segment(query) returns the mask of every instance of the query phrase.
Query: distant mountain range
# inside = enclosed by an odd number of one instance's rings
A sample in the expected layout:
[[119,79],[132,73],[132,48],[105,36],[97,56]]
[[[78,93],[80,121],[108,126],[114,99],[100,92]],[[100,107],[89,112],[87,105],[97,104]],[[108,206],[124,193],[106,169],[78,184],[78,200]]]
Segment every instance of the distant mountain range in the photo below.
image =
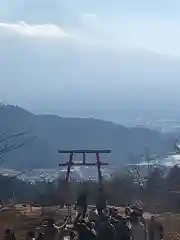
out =
[[[172,147],[170,143],[172,142],[168,135],[142,128],[127,128],[111,122],[89,118],[64,118],[53,115],[36,115],[16,106],[6,105],[0,105],[0,132],[7,136],[14,133],[27,132],[29,136],[36,136],[36,138],[21,148],[7,153],[3,156],[3,167],[16,168],[58,168],[58,163],[67,161],[67,156],[61,156],[56,150],[61,149],[109,149],[113,150],[110,156],[103,156],[103,161],[107,161],[112,165],[120,166],[124,163],[141,161],[140,157],[143,153],[146,146],[151,153],[155,153],[161,156],[168,154]],[[23,141],[17,138],[16,137],[13,141]],[[75,159],[79,159],[77,155]],[[90,162],[93,158],[89,158]]]

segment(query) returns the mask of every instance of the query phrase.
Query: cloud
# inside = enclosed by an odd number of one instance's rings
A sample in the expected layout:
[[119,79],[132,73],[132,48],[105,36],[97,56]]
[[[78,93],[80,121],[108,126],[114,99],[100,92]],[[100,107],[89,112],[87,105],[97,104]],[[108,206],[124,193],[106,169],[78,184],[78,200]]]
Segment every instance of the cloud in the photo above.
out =
[[[14,3],[9,5],[7,0],[2,0],[0,4],[0,18],[7,19],[10,23],[4,21],[0,23],[0,34],[17,34],[24,37],[35,38],[40,37],[41,39],[46,38],[66,39],[70,37],[76,44],[83,45],[102,45],[117,50],[126,46],[136,48],[141,48],[156,52],[163,54],[180,55],[179,40],[180,42],[180,33],[179,29],[180,21],[179,17],[180,9],[180,4],[178,0],[155,0],[148,0],[144,2],[140,0],[133,1],[133,0],[122,1],[114,0],[112,5],[108,0],[86,0],[88,1],[78,0],[75,2],[72,0],[64,0],[60,1],[54,0],[18,0]],[[15,22],[15,20],[23,20],[23,22]],[[1,12],[5,12],[2,16]]]
[[0,33],[3,34],[17,34],[24,37],[29,37],[52,38],[68,38],[69,36],[67,32],[63,29],[58,26],[51,24],[32,25],[30,25],[24,22],[12,23],[0,22]]
[[122,50],[122,48],[137,49],[144,49],[158,53],[163,54],[176,55],[180,55],[179,43],[180,39],[180,30],[179,32],[180,19],[176,18],[172,19],[165,18],[161,18],[157,16],[139,14],[125,15],[120,16],[116,15],[106,15],[89,12],[85,12],[76,16],[78,22],[74,21],[74,26],[65,27],[61,25],[52,23],[36,24],[29,24],[25,21],[17,22],[0,22],[0,36],[16,36],[25,37],[29,39],[33,38],[36,39],[40,38],[42,41],[48,39],[56,39],[70,40],[71,44],[88,47],[92,46],[101,47],[105,47],[114,51]]

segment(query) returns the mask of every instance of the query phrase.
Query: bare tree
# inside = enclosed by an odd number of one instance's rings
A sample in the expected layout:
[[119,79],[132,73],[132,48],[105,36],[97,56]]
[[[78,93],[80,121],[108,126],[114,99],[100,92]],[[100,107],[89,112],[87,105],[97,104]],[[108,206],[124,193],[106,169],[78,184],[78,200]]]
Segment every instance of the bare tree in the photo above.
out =
[[20,132],[22,133],[18,133],[7,135],[3,133],[0,133],[0,167],[3,164],[4,160],[4,154],[8,153],[8,152],[16,150],[23,147],[31,142],[35,139],[35,136],[30,136],[29,137],[28,132]]

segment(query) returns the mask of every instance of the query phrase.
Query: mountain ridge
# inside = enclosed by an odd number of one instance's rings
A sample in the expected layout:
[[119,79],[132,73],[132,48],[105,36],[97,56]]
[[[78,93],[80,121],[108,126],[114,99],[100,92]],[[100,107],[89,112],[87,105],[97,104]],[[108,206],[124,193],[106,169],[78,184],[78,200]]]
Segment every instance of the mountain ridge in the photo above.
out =
[[167,138],[166,136],[158,132],[143,128],[128,128],[115,123],[98,119],[88,118],[65,118],[54,115],[47,114],[45,115],[37,115],[17,106],[9,105],[5,105],[0,107],[0,131],[8,135],[14,133],[27,132],[32,136],[36,136],[36,138],[33,142],[26,145],[22,148],[12,152],[7,153],[5,156],[4,166],[15,168],[48,168],[57,167],[60,162],[65,161],[64,156],[60,156],[57,151],[59,149],[102,149],[106,148],[112,150],[112,154],[108,157],[103,155],[103,159],[107,160],[114,165],[120,166],[131,161],[131,156],[138,161],[143,152],[146,145],[152,153],[156,153],[160,155],[165,155],[169,150]]

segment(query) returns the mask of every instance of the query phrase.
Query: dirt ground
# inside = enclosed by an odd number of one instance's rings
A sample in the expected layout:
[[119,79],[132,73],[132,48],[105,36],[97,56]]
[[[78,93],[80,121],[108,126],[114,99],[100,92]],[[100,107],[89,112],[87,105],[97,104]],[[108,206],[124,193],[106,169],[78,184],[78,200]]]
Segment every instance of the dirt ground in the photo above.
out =
[[16,234],[19,240],[20,239],[24,239],[25,235],[26,232],[32,230],[34,231],[36,228],[38,232],[38,227],[40,226],[44,219],[51,217],[60,225],[61,225],[63,221],[65,216],[67,216],[67,209],[60,209],[57,207],[48,207],[43,210],[43,214],[40,213],[42,213],[42,209],[41,209],[33,208],[31,212],[28,206],[20,209],[18,208],[2,210],[0,212],[0,239],[3,239],[4,231],[4,230],[8,228],[12,228]]
[[[21,211],[14,209],[3,211],[0,212],[0,239],[4,238],[3,237],[3,234],[5,229],[10,227],[14,230],[17,235],[18,239],[23,239],[25,236],[25,232],[27,232],[27,230],[33,230],[39,227],[44,218],[51,217],[52,217],[61,225],[65,216],[67,215],[67,209],[60,209],[57,207],[51,207],[49,208],[45,208],[44,211],[43,215],[37,214],[39,213],[29,216]],[[177,214],[164,213],[164,214],[157,215],[157,219],[163,224],[165,232],[165,235],[164,240],[173,240],[175,239],[180,240],[180,214],[175,215]],[[147,222],[151,215],[150,213],[145,213],[144,215]],[[122,215],[124,213],[124,209],[119,207],[119,211]],[[75,215],[75,211],[73,209],[72,214]]]

